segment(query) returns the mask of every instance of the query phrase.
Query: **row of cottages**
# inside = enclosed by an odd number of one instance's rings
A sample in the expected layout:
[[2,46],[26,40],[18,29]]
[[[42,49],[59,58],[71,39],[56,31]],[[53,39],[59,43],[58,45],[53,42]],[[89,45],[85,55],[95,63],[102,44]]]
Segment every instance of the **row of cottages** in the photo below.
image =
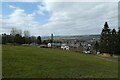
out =
[[48,45],[49,49],[50,47],[63,49],[64,50],[72,50],[73,48],[73,50],[77,48],[78,48],[79,45],[77,44],[72,44],[60,43],[48,43],[47,47]]
[[74,40],[70,40],[72,41],[69,41],[68,45],[70,48],[70,50],[75,51],[81,52],[85,51],[89,51],[89,52],[93,51],[93,45],[94,41],[89,40],[85,41]]
[[66,50],[77,51],[81,51],[81,53],[84,49],[83,50],[84,47],[79,43],[74,43],[76,44],[72,43],[48,43],[48,47],[58,48],[61,49]]
[[67,41],[62,43],[54,43],[54,47],[63,49],[64,50],[69,50],[76,51],[80,52],[89,53],[93,52],[93,48],[95,41],[96,40],[89,40],[82,42],[84,41],[79,42],[81,41],[72,40],[71,41]]
[[40,47],[45,47],[52,48],[50,47],[54,48],[57,48],[65,50],[77,51],[80,52],[89,53],[93,51],[93,43],[96,41],[92,40],[82,41],[75,39],[62,39],[60,40],[60,39],[53,42],[55,43],[48,43],[47,45],[43,44],[45,45],[40,45]]

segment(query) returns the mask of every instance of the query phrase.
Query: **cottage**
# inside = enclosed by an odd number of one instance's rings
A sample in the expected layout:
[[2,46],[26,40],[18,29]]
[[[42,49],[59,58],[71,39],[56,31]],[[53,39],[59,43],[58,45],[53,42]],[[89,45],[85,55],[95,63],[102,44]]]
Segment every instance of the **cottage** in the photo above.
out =
[[65,50],[69,50],[69,46],[65,45],[67,44],[62,44],[61,47],[61,49]]
[[47,45],[49,48],[53,46],[51,45],[53,44],[49,43]]

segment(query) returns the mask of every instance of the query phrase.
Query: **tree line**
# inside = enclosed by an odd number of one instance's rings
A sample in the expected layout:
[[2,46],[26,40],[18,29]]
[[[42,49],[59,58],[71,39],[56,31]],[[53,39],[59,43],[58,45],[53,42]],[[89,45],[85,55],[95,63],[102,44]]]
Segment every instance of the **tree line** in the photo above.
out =
[[110,29],[108,24],[106,21],[105,23],[101,33],[100,41],[98,42],[97,40],[94,46],[94,49],[95,47],[96,51],[100,51],[102,53],[107,53],[111,54],[111,56],[114,54],[119,54],[120,52],[120,27],[117,32],[115,29]]
[[36,36],[38,37],[32,36],[30,36],[30,32],[26,30],[26,31],[23,32],[24,34],[22,37],[22,31],[14,28],[13,27],[9,35],[5,33],[3,34],[2,35],[2,44],[8,44],[6,43],[15,44],[29,44],[33,43],[40,44],[47,44],[47,43],[52,41],[50,40],[43,40],[42,42],[41,37],[42,36]]

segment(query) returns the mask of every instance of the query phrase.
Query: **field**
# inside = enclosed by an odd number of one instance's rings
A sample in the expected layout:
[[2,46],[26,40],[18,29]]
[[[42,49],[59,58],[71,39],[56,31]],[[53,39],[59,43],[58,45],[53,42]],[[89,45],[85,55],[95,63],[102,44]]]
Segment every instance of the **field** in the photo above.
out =
[[118,77],[118,64],[117,60],[111,58],[107,58],[107,59],[100,56],[87,54],[80,53],[68,51],[64,51],[56,49],[43,48],[31,47],[23,46],[19,46],[3,45],[2,48],[2,69],[3,78],[114,78]]

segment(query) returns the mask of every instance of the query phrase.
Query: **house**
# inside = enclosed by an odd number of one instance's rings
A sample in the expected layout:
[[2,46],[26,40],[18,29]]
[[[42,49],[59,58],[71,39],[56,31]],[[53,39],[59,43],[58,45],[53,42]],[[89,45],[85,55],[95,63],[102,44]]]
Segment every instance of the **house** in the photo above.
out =
[[48,42],[47,47],[51,48],[49,47],[52,47],[52,45],[53,44],[49,43]]
[[53,47],[56,48],[60,48],[61,47],[61,43],[53,43]]
[[92,52],[93,48],[92,43],[88,42],[90,41],[85,41],[87,42],[82,43],[83,49],[83,53],[89,53],[90,54]]
[[65,50],[69,50],[69,46],[65,44],[62,44],[61,47],[61,49]]

